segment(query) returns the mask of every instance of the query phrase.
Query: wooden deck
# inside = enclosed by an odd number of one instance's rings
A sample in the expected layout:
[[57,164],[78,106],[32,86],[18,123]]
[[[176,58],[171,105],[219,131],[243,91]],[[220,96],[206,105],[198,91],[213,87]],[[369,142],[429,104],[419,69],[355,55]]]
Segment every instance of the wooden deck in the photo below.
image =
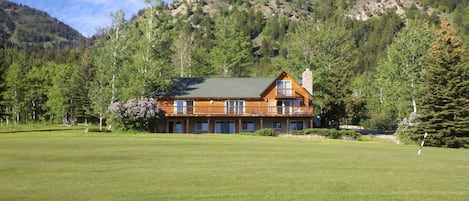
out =
[[163,106],[161,109],[165,111],[165,115],[169,117],[211,117],[215,116],[220,117],[309,117],[313,116],[313,107],[306,106],[296,107],[288,107],[280,106],[266,107],[268,106],[260,107],[251,107],[247,106],[241,107],[232,107],[224,106],[226,107],[216,106],[189,106],[191,107],[183,106],[176,107],[174,106]]

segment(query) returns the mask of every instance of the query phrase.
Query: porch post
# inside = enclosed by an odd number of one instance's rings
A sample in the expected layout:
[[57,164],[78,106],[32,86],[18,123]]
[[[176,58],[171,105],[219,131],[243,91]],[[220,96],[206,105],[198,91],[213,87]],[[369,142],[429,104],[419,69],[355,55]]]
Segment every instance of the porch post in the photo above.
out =
[[186,119],[185,128],[185,132],[183,133],[189,133],[189,119]]
[[290,126],[290,120],[288,117],[286,120],[286,134],[289,134]]
[[264,127],[263,122],[263,118],[260,118],[260,129],[263,129]]
[[165,120],[164,127],[165,125],[164,129],[164,133],[168,133],[169,131],[169,121],[167,120]]
[[314,122],[312,118],[310,120],[310,127],[308,128],[314,128]]
[[210,134],[211,132],[211,121],[209,117],[207,121],[208,123],[208,128],[207,133]]
[[241,133],[242,131],[242,120],[243,119],[239,118],[238,123],[238,133]]

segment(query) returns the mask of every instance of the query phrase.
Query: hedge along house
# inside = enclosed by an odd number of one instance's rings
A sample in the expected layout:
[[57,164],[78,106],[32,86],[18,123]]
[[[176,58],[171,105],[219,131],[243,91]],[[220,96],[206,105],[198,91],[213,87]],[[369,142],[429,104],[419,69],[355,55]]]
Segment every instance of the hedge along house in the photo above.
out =
[[313,127],[312,86],[312,72],[308,69],[303,73],[301,86],[289,73],[283,72],[276,78],[182,78],[174,79],[174,89],[172,93],[158,99],[158,104],[164,112],[164,117],[158,121],[157,132],[170,133],[224,133],[228,134],[253,131],[264,128],[272,128],[281,134]]

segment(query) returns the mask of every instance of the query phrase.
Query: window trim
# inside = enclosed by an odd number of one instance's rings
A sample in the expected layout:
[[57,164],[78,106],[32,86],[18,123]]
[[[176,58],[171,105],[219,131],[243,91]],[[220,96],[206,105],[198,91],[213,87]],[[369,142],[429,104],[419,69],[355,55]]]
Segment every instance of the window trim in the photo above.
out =
[[[225,106],[224,111],[225,109],[225,114],[245,114],[246,101],[244,100],[226,100],[225,102]],[[230,104],[233,103],[233,105]]]
[[[176,99],[178,100],[174,100],[173,104],[174,110],[174,114],[194,114],[195,109],[195,105],[196,101],[192,100],[186,100]],[[191,113],[188,113],[188,107],[187,102],[192,102],[191,111]],[[179,109],[182,109],[182,112],[179,111]],[[181,105],[177,104],[179,103],[183,104]],[[181,107],[183,108],[180,108]]]
[[276,82],[277,96],[292,96],[293,94],[293,85],[291,80],[277,80]]

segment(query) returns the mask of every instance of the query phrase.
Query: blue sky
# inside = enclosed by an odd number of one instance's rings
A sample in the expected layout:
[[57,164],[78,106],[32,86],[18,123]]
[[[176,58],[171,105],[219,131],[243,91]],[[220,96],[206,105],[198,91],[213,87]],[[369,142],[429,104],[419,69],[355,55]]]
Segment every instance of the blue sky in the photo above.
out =
[[[10,1],[21,4],[47,12],[48,14],[69,25],[77,30],[85,36],[89,37],[96,33],[96,28],[104,28],[110,26],[112,20],[110,16],[111,13],[121,9],[125,12],[126,19],[130,19],[134,15],[140,10],[148,6],[143,0],[10,0]],[[165,0],[165,2],[169,2],[171,0]]]

